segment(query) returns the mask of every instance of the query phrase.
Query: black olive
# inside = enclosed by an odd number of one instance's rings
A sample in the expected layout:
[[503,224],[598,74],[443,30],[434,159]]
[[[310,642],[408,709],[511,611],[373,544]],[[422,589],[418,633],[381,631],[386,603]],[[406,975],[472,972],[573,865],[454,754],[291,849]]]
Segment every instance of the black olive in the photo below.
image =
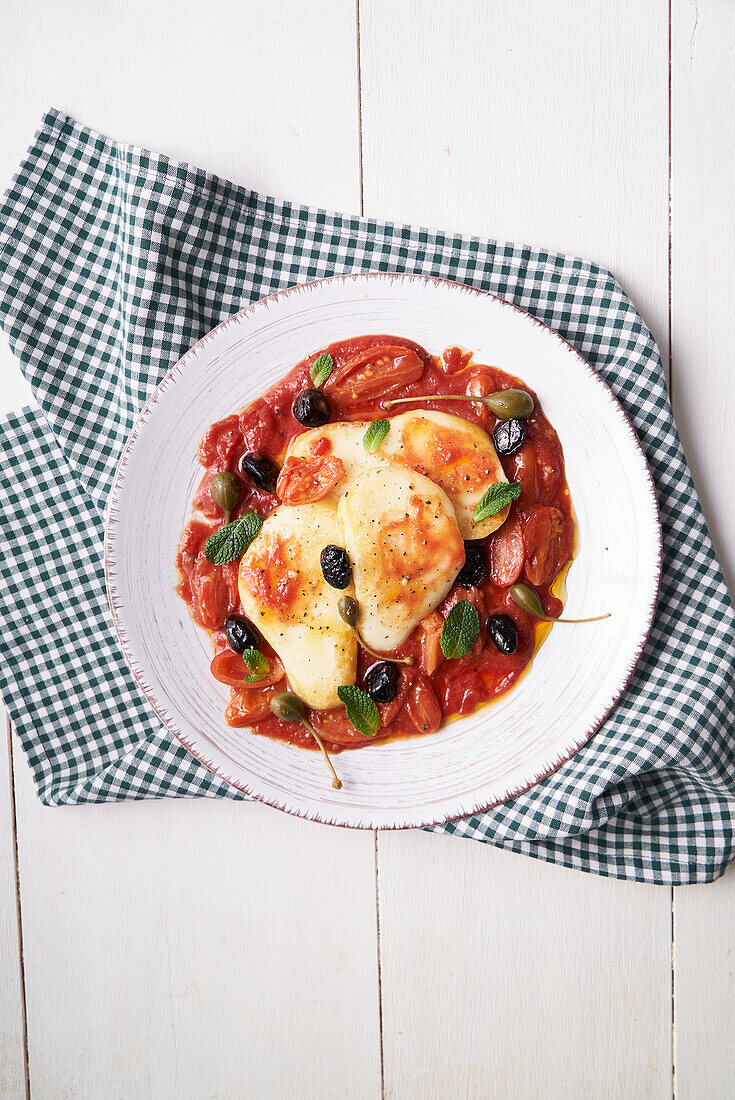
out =
[[298,422],[307,427],[320,427],[329,421],[331,414],[329,403],[323,393],[318,390],[307,389],[297,395],[292,408],[293,415]]
[[487,619],[486,628],[488,636],[498,650],[504,654],[512,654],[516,651],[518,643],[517,629],[512,619],[505,615],[493,615]]
[[480,585],[487,577],[487,560],[485,547],[475,542],[465,542],[465,562],[456,579],[456,583],[462,587],[467,588]]
[[264,456],[253,453],[242,455],[240,462],[241,472],[248,477],[257,488],[274,493],[278,476],[278,469]]
[[384,703],[389,702],[396,696],[400,672],[396,665],[387,661],[382,661],[373,665],[367,672],[364,679],[364,690],[375,702]]
[[497,453],[502,456],[508,456],[514,453],[523,445],[525,438],[525,423],[519,419],[510,419],[501,422],[494,430],[493,437]]
[[224,624],[228,642],[231,648],[236,652],[241,654],[247,649],[259,649],[261,642],[260,636],[253,626],[243,617],[233,616],[226,619]]
[[352,577],[352,566],[347,552],[344,548],[331,544],[321,549],[320,562],[324,578],[328,584],[337,589],[344,589],[350,584]]

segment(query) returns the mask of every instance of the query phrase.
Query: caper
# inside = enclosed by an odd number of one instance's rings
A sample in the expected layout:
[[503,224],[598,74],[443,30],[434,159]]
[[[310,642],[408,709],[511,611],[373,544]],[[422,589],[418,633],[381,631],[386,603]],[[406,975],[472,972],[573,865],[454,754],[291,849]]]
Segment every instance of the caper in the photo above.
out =
[[303,702],[300,697],[291,692],[276,693],[270,700],[270,709],[275,716],[282,720],[292,722],[301,722],[308,730],[314,739],[331,772],[332,778],[332,788],[337,789],[342,789],[342,783],[337,775],[331,760],[318,733],[306,718],[305,709]]
[[422,397],[413,396],[406,398],[384,400],[380,402],[382,408],[386,410],[398,405],[423,401],[466,401],[475,403],[481,402],[501,420],[514,419],[525,419],[533,413],[534,405],[531,395],[525,391],[517,389],[511,388],[485,396],[479,396],[463,394],[429,394]]
[[510,594],[516,604],[529,614],[544,621],[553,623],[557,622],[577,624],[600,621],[610,617],[610,613],[589,618],[577,619],[563,619],[547,616],[544,612],[542,604],[537,592],[530,586],[522,582],[518,582],[510,587]]
[[341,596],[337,605],[340,616],[348,625],[354,629],[357,623],[359,615],[359,604],[354,598],[347,596]]
[[285,721],[302,722],[305,717],[305,710],[303,702],[295,693],[289,692],[283,692],[274,695],[270,701],[270,708],[274,715],[280,719]]
[[222,510],[225,516],[225,522],[229,524],[231,513],[239,502],[241,493],[239,480],[231,471],[214,474],[210,486],[210,492],[213,500]]
[[[382,661],[384,656],[370,647],[362,637],[357,627],[360,611],[359,602],[350,596],[343,596],[338,600],[337,607],[340,616],[346,624],[350,626],[355,633],[362,648]],[[394,662],[410,666],[413,662],[413,657],[392,657]]]
[[517,419],[524,419],[532,414],[534,407],[533,399],[526,391],[510,388],[492,394],[482,398],[483,404],[502,420]]

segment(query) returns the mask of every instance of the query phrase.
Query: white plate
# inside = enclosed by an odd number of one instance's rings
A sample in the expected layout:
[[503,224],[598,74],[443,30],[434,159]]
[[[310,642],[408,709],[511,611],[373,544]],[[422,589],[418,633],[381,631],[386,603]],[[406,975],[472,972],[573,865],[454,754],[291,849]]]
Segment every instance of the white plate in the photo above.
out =
[[[643,452],[617,400],[585,361],[555,333],[519,309],[471,288],[418,276],[355,275],[314,282],[273,295],[241,311],[206,336],[177,363],[147,403],[124,451],[110,499],[105,546],[108,595],[123,651],[146,696],[169,729],[202,763],[244,792],[286,811],[325,822],[364,828],[421,826],[466,816],[518,794],[558,767],[589,739],[624,690],[651,628],[660,575],[661,537],[655,493]],[[556,625],[516,687],[491,705],[432,734],[341,753],[337,758],[344,789],[332,790],[321,756],[226,725],[223,715],[229,690],[211,678],[209,638],[191,622],[186,606],[175,593],[174,552],[202,471],[194,457],[205,427],[253,400],[307,354],[334,341],[368,333],[397,335],[416,341],[434,354],[454,343],[473,349],[477,362],[498,365],[534,388],[563,445],[567,477],[578,525],[578,554],[568,574],[568,618],[612,612],[611,619],[589,625]]]

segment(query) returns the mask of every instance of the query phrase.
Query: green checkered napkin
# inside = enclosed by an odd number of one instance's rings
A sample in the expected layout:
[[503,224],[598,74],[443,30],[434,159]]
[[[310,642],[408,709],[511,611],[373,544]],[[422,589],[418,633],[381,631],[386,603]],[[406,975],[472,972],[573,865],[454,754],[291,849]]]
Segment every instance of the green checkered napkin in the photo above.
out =
[[50,805],[171,795],[242,796],[195,761],[161,726],[133,679],[118,647],[107,606],[102,556],[105,503],[124,442],[140,409],[168,368],[202,335],[247,303],[291,284],[345,271],[397,271],[439,276],[486,289],[522,307],[557,330],[593,365],[622,401],[643,445],[656,482],[664,535],[662,587],[654,627],[629,687],[596,736],[567,763],[528,792],[485,813],[438,829],[600,874],[664,883],[707,881],[719,875],[733,855],[735,804],[733,612],[673,423],[656,346],[636,310],[607,272],[569,257],[471,238],[343,216],[275,201],[197,170],[89,131],[56,111],[45,119],[0,211],[0,321],[35,393],[36,404],[0,424],[0,515],[4,544],[0,565],[0,635],[4,651],[0,685],[43,802]]

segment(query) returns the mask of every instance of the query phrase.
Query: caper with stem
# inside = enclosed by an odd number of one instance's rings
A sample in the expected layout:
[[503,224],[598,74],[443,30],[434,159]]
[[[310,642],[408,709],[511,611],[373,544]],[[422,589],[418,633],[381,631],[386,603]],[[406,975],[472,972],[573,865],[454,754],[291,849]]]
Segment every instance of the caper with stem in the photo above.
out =
[[240,483],[237,477],[230,472],[222,472],[214,475],[210,485],[210,491],[212,498],[224,513],[225,525],[229,523],[232,512],[239,502],[241,493]]
[[536,590],[529,585],[522,582],[517,582],[510,587],[510,594],[515,603],[522,609],[535,617],[547,622],[578,623],[597,622],[612,616],[608,613],[590,618],[576,619],[566,619],[550,617],[545,614],[540,598]]
[[[349,596],[341,596],[337,605],[340,616],[354,631],[360,644],[367,652],[381,660],[385,660],[385,655],[378,652],[367,645],[358,629],[357,624],[360,613],[360,607],[358,601]],[[409,657],[391,657],[392,662],[408,665],[413,665],[413,659]]]
[[291,722],[301,722],[308,730],[315,740],[332,774],[332,788],[337,789],[342,789],[342,783],[337,774],[330,758],[319,735],[307,719],[303,702],[297,694],[290,692],[282,692],[274,695],[270,701],[270,707],[273,714],[281,720]]
[[486,396],[478,396],[458,394],[428,394],[421,397],[410,397],[399,399],[383,400],[381,404],[382,408],[387,410],[393,406],[413,402],[442,400],[479,402],[483,404],[501,420],[518,419],[525,419],[530,416],[534,409],[533,399],[529,393],[523,390],[512,388],[498,391]]

